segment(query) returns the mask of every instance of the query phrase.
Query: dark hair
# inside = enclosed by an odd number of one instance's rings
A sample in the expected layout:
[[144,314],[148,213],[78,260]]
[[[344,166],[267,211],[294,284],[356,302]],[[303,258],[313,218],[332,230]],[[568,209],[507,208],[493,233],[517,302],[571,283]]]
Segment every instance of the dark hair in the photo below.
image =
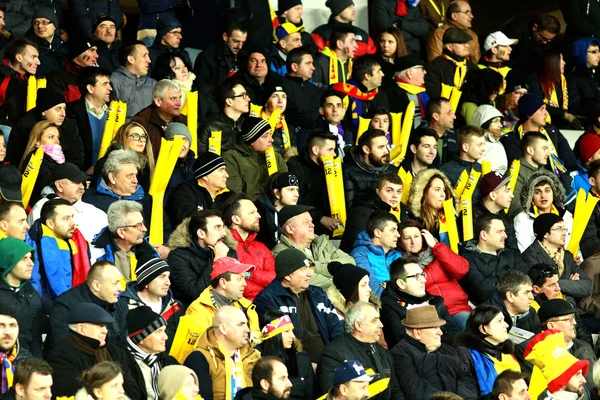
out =
[[31,46],[38,50],[38,46],[35,43],[28,39],[22,37],[18,37],[13,40],[10,43],[7,47],[5,53],[5,58],[8,58],[12,62],[16,62],[16,55],[18,54],[23,55],[27,46]]
[[488,232],[490,228],[493,220],[498,220],[504,223],[503,218],[499,215],[487,213],[480,217],[475,221],[474,230],[474,237],[478,239],[482,231]]
[[263,379],[268,381],[271,385],[272,383],[273,367],[276,362],[284,363],[279,358],[271,356],[262,356],[256,363],[253,368],[251,373],[252,383],[254,388],[261,389],[260,383]]
[[[527,147],[533,146],[536,141],[538,140],[542,140],[547,141],[548,139],[546,136],[539,132],[535,131],[529,131],[531,132],[526,132],[523,136],[521,140],[521,150],[522,156],[525,156]],[[590,176],[592,175],[587,175]]]
[[396,59],[400,57],[405,56],[408,54],[405,43],[404,39],[403,34],[398,28],[394,27],[387,27],[381,31],[377,39],[376,43],[377,47],[377,51],[380,52],[379,44],[381,40],[382,34],[389,34],[393,36],[396,41],[396,52],[392,58]]
[[163,79],[175,79],[175,73],[172,68],[175,64],[175,58],[180,58],[189,71],[193,71],[192,63],[186,51],[182,49],[173,49],[173,51],[166,52],[158,56],[152,64],[152,76],[155,80],[159,81]]
[[[448,99],[441,97],[431,98],[427,103],[426,108],[426,114],[428,121],[432,121],[432,116],[434,113],[439,114],[441,113],[442,105],[444,103],[448,103],[449,101]],[[455,3],[450,3],[453,4]]]
[[111,361],[103,361],[82,372],[80,379],[86,391],[94,399],[98,399],[94,393],[94,388],[98,388],[114,379],[120,374],[122,374],[122,370],[119,363]]
[[0,221],[4,221],[8,218],[9,214],[14,207],[18,207],[22,209],[24,209],[21,203],[20,202],[6,201],[0,201]]
[[441,391],[439,392],[433,393],[429,398],[429,400],[463,400],[463,398],[457,394],[451,392],[445,391]]
[[494,94],[498,94],[502,89],[504,82],[503,76],[496,71],[490,68],[472,70],[467,73],[464,85],[461,89],[465,97],[465,101],[473,101],[477,106],[485,104],[491,104],[490,96]]
[[538,263],[530,268],[528,272],[528,276],[531,280],[533,285],[541,287],[545,284],[547,279],[555,275],[558,275],[558,270],[555,266],[548,264]]
[[215,217],[223,218],[222,213],[217,209],[212,209],[210,210],[200,210],[195,212],[191,217],[188,227],[188,231],[193,239],[193,240],[197,239],[197,233],[198,229],[205,231],[207,230],[207,222],[208,218]]
[[370,215],[367,221],[366,231],[372,240],[374,237],[374,229],[383,230],[389,221],[390,222],[397,224],[398,222],[395,216],[390,213],[386,211],[376,211]]
[[526,274],[520,271],[516,270],[509,270],[502,275],[497,282],[496,287],[502,299],[506,299],[506,296],[508,292],[515,294],[517,294],[519,290],[522,285],[532,285],[532,280]]
[[231,279],[232,272],[223,272],[225,273],[219,275],[212,280],[211,281],[211,285],[213,288],[217,288],[219,285],[220,280],[223,279],[228,282],[232,280]]
[[241,85],[245,88],[244,84],[237,74],[226,79],[217,87],[216,94],[217,104],[222,111],[224,109],[226,100],[231,97],[235,95],[234,86]]
[[492,400],[498,400],[501,393],[510,397],[512,396],[513,388],[514,383],[522,379],[526,381],[526,375],[520,372],[510,369],[505,370],[497,376],[493,386],[492,395]]
[[61,198],[55,198],[47,201],[42,207],[40,214],[40,220],[42,224],[46,224],[46,220],[53,220],[56,215],[56,208],[64,205],[69,206],[73,205],[68,201]]
[[308,48],[303,47],[299,47],[291,50],[287,55],[286,61],[286,65],[288,72],[292,70],[291,65],[296,63],[297,65],[301,64],[304,56],[308,55],[312,56],[312,52],[307,49]]
[[122,47],[120,48],[118,53],[120,66],[126,66],[127,62],[127,58],[130,56],[135,56],[137,50],[135,46],[140,45],[147,47],[144,42],[137,40],[133,40],[135,41],[130,41],[123,43]]
[[[298,376],[298,368],[296,360],[297,354],[297,349],[293,346],[289,349],[284,348],[281,333],[269,339],[262,341],[258,346],[262,356],[269,356],[276,357],[281,360],[288,367],[288,373],[290,377]],[[277,310],[267,310],[261,322],[261,327],[263,327],[272,321],[282,317],[287,314]]]
[[246,23],[242,21],[231,21],[226,25],[224,31],[222,32],[227,34],[227,36],[231,36],[233,32],[233,31],[237,30],[243,33],[247,33],[248,31],[248,27]]
[[561,85],[561,68],[560,64],[561,52],[554,50],[550,50],[545,52],[537,63],[538,69],[538,76],[540,85],[545,98],[550,99],[553,91]]
[[546,31],[556,35],[560,33],[561,27],[560,21],[554,16],[549,14],[545,14],[543,15],[539,15],[535,18],[534,22],[537,26],[538,32],[542,31]]
[[462,152],[462,145],[468,142],[470,138],[474,136],[477,137],[484,137],[485,133],[484,129],[474,126],[468,125],[463,127],[458,130],[456,136],[457,140],[457,144]]
[[334,96],[339,98],[343,102],[345,95],[344,95],[337,91],[331,89],[327,89],[321,96],[320,101],[320,107],[323,109],[326,103],[326,99],[329,97],[333,97]]
[[357,147],[362,154],[362,147],[365,146],[371,148],[373,139],[380,137],[385,137],[386,133],[382,130],[378,129],[368,129],[362,134],[358,140]]
[[4,12],[5,14],[7,10],[7,8],[6,3],[4,2],[0,2],[0,11]]
[[337,137],[330,132],[321,128],[317,128],[312,131],[309,135],[307,141],[307,146],[309,149],[314,146],[320,147],[324,147],[326,140],[331,140],[337,143]]
[[239,215],[239,211],[241,206],[241,200],[247,200],[252,202],[251,198],[245,193],[237,193],[230,197],[226,202],[223,208],[223,219],[225,224],[230,227],[232,223],[232,216]]
[[105,68],[99,67],[85,67],[81,69],[79,74],[77,78],[78,86],[81,92],[82,93],[87,94],[87,86],[89,85],[96,86],[99,77],[108,77],[110,81],[111,72]]
[[100,277],[105,268],[111,266],[116,267],[115,263],[105,260],[98,260],[91,266],[86,278],[86,283],[90,286],[94,280],[100,280]]
[[600,160],[596,160],[589,164],[587,168],[588,172],[588,177],[594,177],[592,178],[598,179],[598,175],[600,172]]
[[376,189],[381,189],[384,185],[387,182],[391,182],[390,183],[402,185],[403,184],[401,179],[396,173],[392,172],[386,172],[379,176],[379,177],[376,182]]
[[485,340],[487,336],[480,331],[480,326],[484,325],[488,325],[498,314],[502,314],[502,310],[498,307],[494,305],[489,305],[483,304],[476,307],[471,313],[467,320],[466,326],[469,331],[480,338]]
[[337,49],[337,40],[343,41],[347,40],[346,39],[349,34],[355,34],[356,30],[350,26],[341,26],[334,28],[331,32],[329,39],[329,47],[332,51]]
[[409,228],[415,228],[419,229],[419,231],[423,229],[422,225],[416,220],[409,219],[409,220],[402,221],[399,226],[399,232],[401,233],[404,229]]
[[409,142],[409,146],[414,144],[417,148],[421,143],[421,139],[425,137],[431,137],[435,139],[436,143],[439,138],[437,132],[431,128],[427,127],[420,127],[413,131],[414,132],[410,135]]
[[20,362],[17,366],[14,371],[14,378],[13,385],[15,386],[18,384],[22,385],[26,389],[33,374],[35,373],[46,376],[48,375],[52,375],[54,371],[48,362],[42,359],[36,358],[27,358]]
[[366,54],[355,59],[352,66],[352,79],[361,82],[365,79],[365,75],[373,75],[376,66],[380,65],[380,62],[378,56],[371,54]]
[[406,275],[405,265],[410,264],[415,264],[419,265],[419,260],[417,257],[410,255],[404,255],[391,263],[390,267],[390,281],[394,282],[401,277]]
[[[462,11],[459,2],[461,1],[452,1],[448,6],[445,16],[446,21],[451,21],[452,19],[452,14]],[[466,0],[460,0],[467,3],[469,2]]]

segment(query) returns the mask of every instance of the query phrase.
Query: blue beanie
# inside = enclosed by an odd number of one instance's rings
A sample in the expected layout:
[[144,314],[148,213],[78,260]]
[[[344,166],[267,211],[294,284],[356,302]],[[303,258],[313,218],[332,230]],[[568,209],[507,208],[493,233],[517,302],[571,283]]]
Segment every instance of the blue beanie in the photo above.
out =
[[157,27],[157,34],[156,38],[160,41],[169,32],[174,29],[183,27],[178,19],[174,16],[169,14],[162,14],[158,20]]
[[518,103],[518,108],[520,120],[524,122],[527,120],[545,104],[542,97],[536,94],[527,94],[522,96]]

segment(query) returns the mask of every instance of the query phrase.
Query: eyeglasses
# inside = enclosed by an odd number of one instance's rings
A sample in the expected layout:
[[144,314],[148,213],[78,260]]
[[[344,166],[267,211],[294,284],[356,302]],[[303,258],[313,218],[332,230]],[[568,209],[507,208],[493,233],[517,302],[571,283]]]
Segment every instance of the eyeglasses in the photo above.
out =
[[404,276],[400,277],[400,279],[416,278],[418,280],[426,280],[427,274],[426,272],[422,272],[416,274]]
[[563,319],[557,319],[553,321],[555,322],[568,322],[572,323],[576,322],[575,316],[573,315],[572,314],[569,318]]
[[600,53],[600,51],[598,50],[592,50],[594,51],[589,51],[586,53],[591,54],[595,55]]
[[237,98],[241,97],[243,99],[247,99],[248,97],[248,96],[247,92],[242,93],[237,95],[232,96],[232,98]]
[[127,137],[132,137],[134,141],[142,141],[140,140],[147,141],[148,139],[148,135],[144,134],[132,133],[133,134],[128,134]]
[[461,13],[467,15],[473,15],[472,12],[472,10],[466,10],[462,11],[454,11],[457,13]]
[[182,31],[169,31],[168,33],[175,36],[182,36]]
[[120,226],[119,228],[125,229],[126,228],[135,228],[139,231],[144,230],[142,229],[146,227],[145,222],[144,223],[143,221],[133,225],[128,225]]
[[565,227],[558,227],[556,228],[552,228],[549,230],[553,231],[562,232],[566,232],[569,230]]
[[33,26],[46,26],[52,23],[51,21],[47,20],[41,20],[43,21],[38,20],[34,20],[32,23]]

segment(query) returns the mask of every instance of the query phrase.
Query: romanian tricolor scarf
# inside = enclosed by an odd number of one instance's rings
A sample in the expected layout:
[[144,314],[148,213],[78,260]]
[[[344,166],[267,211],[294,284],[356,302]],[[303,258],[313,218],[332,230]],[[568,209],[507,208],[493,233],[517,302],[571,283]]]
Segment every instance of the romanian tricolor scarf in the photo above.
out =
[[[340,82],[346,82],[351,75],[352,71],[352,59],[350,58],[346,61],[348,64],[348,69],[347,76],[344,67],[344,62],[339,60],[335,52],[328,47],[325,47],[321,53],[329,57],[329,79],[328,83],[331,85]],[[341,71],[340,70],[340,65],[342,66]]]
[[366,93],[361,91],[358,87],[358,82],[351,80],[347,83],[337,83],[333,85],[332,89],[346,95],[350,98],[349,106],[351,111],[351,117],[353,125],[358,130],[359,117],[364,116],[365,109],[363,101],[372,101],[378,93],[378,89]]
[[552,90],[550,93],[550,99],[544,99],[545,102],[551,106],[564,110],[568,110],[568,95],[567,82],[565,78],[564,74],[561,74],[561,80],[562,100],[562,104],[559,105],[558,96],[557,92],[555,87],[553,86]]
[[284,332],[293,330],[294,326],[289,315],[285,315],[272,321],[265,325],[261,331],[261,335],[260,338],[262,342],[276,336]]
[[509,354],[501,354],[501,361],[489,355],[470,348],[469,350],[476,372],[478,385],[482,396],[492,392],[493,385],[496,378],[499,374],[506,370],[512,370],[520,372],[520,366],[514,357]]
[[0,370],[2,375],[1,378],[1,393],[4,394],[12,387],[14,375],[14,362],[18,353],[18,344],[13,347],[10,353],[0,352]]
[[461,61],[457,61],[445,54],[442,56],[447,60],[451,62],[456,66],[454,75],[453,84],[454,87],[460,90],[464,81],[466,76],[467,70],[466,60]]
[[449,247],[450,247],[450,243],[448,231],[445,214],[441,211],[439,214],[439,236],[440,242],[441,242],[445,244]]
[[[547,132],[543,127],[539,127],[539,132],[543,134],[548,139],[550,152],[551,152],[549,159],[551,167],[554,173],[558,176],[560,176],[567,171],[567,170],[562,161],[558,156],[558,154],[554,144]],[[523,134],[523,125],[519,125],[518,130],[519,136],[522,140]]]
[[423,85],[420,86],[411,84],[403,81],[402,78],[395,78],[396,83],[400,88],[413,95],[417,95],[419,103],[419,107],[421,112],[422,117],[424,118],[426,117],[425,112],[426,106],[430,98],[426,92],[425,86]]

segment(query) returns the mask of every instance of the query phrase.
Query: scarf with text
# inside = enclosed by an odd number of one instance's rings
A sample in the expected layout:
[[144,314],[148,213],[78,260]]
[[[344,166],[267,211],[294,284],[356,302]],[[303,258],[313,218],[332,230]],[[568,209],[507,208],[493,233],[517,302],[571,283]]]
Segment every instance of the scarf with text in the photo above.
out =
[[[340,61],[337,56],[335,52],[328,47],[325,47],[322,52],[325,55],[329,57],[329,79],[328,83],[331,85],[340,82],[346,82],[349,76],[351,76],[352,70],[352,59],[350,58],[346,61],[348,64],[348,73],[346,76],[343,66],[344,62]],[[340,70],[340,65],[342,66],[341,71]]]

